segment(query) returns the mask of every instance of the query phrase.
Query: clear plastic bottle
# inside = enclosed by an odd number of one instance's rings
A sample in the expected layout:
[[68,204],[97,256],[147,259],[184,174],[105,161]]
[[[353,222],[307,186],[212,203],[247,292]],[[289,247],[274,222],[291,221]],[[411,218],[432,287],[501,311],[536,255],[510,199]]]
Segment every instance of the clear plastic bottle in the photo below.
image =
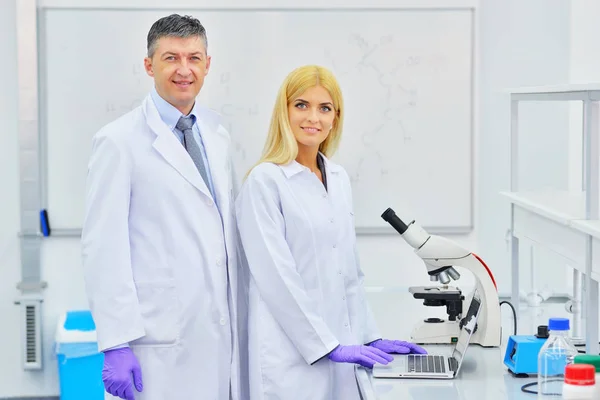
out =
[[570,327],[569,320],[564,318],[550,318],[548,326],[549,332],[549,336],[539,353],[538,358],[538,398],[552,398],[556,399],[556,395],[562,395],[565,370],[567,365],[573,363],[574,357],[579,353],[568,336]]

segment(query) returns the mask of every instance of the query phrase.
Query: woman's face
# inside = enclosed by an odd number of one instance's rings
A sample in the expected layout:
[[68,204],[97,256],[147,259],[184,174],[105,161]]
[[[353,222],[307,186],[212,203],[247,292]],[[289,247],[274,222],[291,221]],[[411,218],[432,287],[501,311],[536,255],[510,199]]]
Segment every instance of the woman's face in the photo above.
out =
[[336,112],[333,106],[333,101],[328,91],[321,86],[316,86],[308,89],[297,98],[292,100],[288,107],[289,120],[292,131],[298,143],[299,147],[316,148],[326,139],[334,123]]

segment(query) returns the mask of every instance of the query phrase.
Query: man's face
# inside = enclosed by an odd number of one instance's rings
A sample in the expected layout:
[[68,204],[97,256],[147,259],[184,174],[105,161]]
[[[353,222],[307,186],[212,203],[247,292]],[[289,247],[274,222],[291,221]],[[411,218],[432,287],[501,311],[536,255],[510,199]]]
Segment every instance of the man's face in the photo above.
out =
[[163,37],[159,39],[153,56],[145,58],[144,63],[147,74],[154,78],[156,89],[159,95],[185,115],[189,113],[194,105],[195,99],[203,85],[204,79],[208,73],[211,59],[207,54],[203,40],[197,36],[187,38],[171,37]]

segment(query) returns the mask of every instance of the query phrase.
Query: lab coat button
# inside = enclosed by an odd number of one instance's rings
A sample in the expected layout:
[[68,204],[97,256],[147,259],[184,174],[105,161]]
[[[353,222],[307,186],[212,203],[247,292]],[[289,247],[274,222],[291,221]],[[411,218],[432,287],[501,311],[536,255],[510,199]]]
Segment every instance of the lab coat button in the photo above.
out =
[[327,198],[327,194],[323,193],[325,194],[322,194],[323,199],[324,198]]
[[332,217],[329,221],[331,222],[329,223],[333,223],[334,221],[334,220]]
[[222,260],[221,258],[217,258],[217,261],[216,262],[217,266],[221,266],[222,264]]
[[221,318],[219,322],[221,323],[219,324],[223,326],[226,325],[226,320],[225,318]]
[[212,207],[214,203],[213,202],[211,199],[207,199],[206,204],[210,207]]
[[346,300],[346,297],[344,296],[343,295],[342,300]]
[[338,246],[335,244],[334,243],[333,248],[336,248]]

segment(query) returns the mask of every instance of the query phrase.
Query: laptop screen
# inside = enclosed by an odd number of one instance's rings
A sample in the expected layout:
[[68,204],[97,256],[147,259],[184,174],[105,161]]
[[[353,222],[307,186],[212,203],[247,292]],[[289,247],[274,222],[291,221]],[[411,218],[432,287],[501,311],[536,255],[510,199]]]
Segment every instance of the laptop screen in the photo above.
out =
[[481,301],[477,289],[475,289],[472,300],[464,320],[465,322],[461,330],[454,350],[451,357],[460,365],[464,356],[465,352],[470,340],[470,338],[475,328],[481,306]]

